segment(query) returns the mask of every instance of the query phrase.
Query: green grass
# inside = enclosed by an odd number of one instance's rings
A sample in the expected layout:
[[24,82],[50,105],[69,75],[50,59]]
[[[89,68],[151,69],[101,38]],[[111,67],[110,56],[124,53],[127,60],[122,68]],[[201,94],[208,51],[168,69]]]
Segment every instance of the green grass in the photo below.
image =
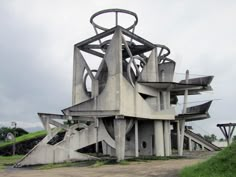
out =
[[126,160],[122,160],[117,164],[124,165],[129,165],[130,163],[130,162]]
[[208,160],[206,161],[193,166],[184,168],[180,173],[181,177],[235,177],[236,175],[236,142],[223,150],[216,155],[212,157]]
[[110,159],[112,160],[92,160],[88,161],[72,162],[68,162],[53,164],[41,165],[33,167],[35,169],[46,170],[55,168],[68,167],[81,167],[88,166],[92,168],[95,168],[100,167],[106,165],[128,165],[129,163],[129,162],[125,160],[118,162],[117,163],[115,159]]
[[103,163],[102,161],[98,161],[91,160],[89,161],[72,162],[68,162],[53,164],[54,163],[44,165],[40,165],[32,167],[34,169],[42,170],[46,170],[55,168],[70,167],[86,167],[84,166],[98,167],[104,165],[101,163]]
[[14,156],[0,156],[0,169],[4,169],[8,166],[14,165],[15,163],[23,157],[23,155],[16,155]]
[[[18,143],[32,139],[44,136],[46,135],[46,131],[44,130],[40,131],[39,131],[23,135],[16,138],[16,143]],[[13,144],[13,143],[12,141],[8,141],[6,142],[0,143],[0,148],[3,147],[8,146]]]
[[56,168],[67,167],[76,166],[79,164],[70,162],[64,162],[66,163],[51,164],[36,166],[35,169],[44,170]]
[[105,165],[106,165],[106,161],[102,161],[98,160],[95,162],[96,163],[91,166],[94,167],[99,167]]

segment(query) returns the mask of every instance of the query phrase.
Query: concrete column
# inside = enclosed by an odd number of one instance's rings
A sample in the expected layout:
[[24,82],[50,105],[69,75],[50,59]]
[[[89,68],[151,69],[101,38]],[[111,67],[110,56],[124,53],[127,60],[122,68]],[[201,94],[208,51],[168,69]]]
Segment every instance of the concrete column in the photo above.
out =
[[[173,154],[172,153],[171,137],[171,125],[169,120],[168,122],[170,123],[167,124],[169,132],[169,155]],[[166,93],[166,109],[170,109],[171,108],[170,99],[170,93],[168,90]]]
[[[156,156],[164,156],[164,136],[163,131],[164,133],[163,126],[163,121],[161,120],[154,120],[154,152]],[[160,111],[161,109],[161,99],[160,92],[158,92],[157,97],[157,111]]]
[[108,153],[107,154],[108,149],[107,151],[107,146],[106,142],[102,141],[102,149],[103,155],[107,155]]
[[165,154],[166,156],[170,156],[170,122],[169,120],[165,120],[164,123],[164,140]]
[[228,141],[228,147],[232,142],[232,136],[231,127],[233,126],[229,125],[228,132],[228,138],[227,143]]
[[189,151],[192,151],[193,149],[192,144],[192,140],[193,139],[189,138]]
[[135,123],[135,157],[139,157],[139,147],[138,134],[138,121],[136,118]]
[[179,155],[182,156],[183,154],[183,149],[184,141],[185,127],[185,120],[180,120],[179,123],[180,124],[179,127],[180,131],[179,129],[180,135],[180,143],[179,146],[180,144],[179,151]]
[[201,146],[202,151],[206,150],[205,149],[204,145],[202,143]]
[[108,144],[106,148],[107,150],[107,155],[110,155],[111,157],[112,153],[111,151],[112,151],[110,146]]
[[[185,131],[185,119],[184,119],[180,121],[180,148],[179,155],[182,156],[183,154],[184,137]],[[185,114],[187,110],[187,103],[188,93],[188,89],[185,89],[184,96],[184,100],[182,114]],[[185,79],[185,83],[188,84],[189,78],[189,70],[187,70],[186,73]]]
[[176,122],[177,136],[177,144],[178,152],[179,156],[181,153],[181,149],[180,151],[181,147],[181,143],[180,140],[181,142],[180,138],[181,140],[180,135],[181,137],[180,132],[180,122],[178,121]]
[[[169,156],[170,154],[170,147],[171,149],[170,144],[170,121],[168,120],[163,120],[164,124],[164,149],[165,149],[164,151],[166,156]],[[170,103],[168,103],[168,96],[169,96],[168,92],[164,91],[162,92],[161,93],[161,108],[164,110],[168,109],[170,107]],[[163,74],[162,75],[163,77]]]
[[169,132],[170,136],[169,141],[170,145],[169,146],[169,152],[171,156],[172,154],[172,146],[171,133],[171,124],[169,124]]
[[160,120],[155,120],[154,123],[154,136],[155,140],[154,141],[155,145],[154,149],[155,147],[155,155],[158,156],[164,156],[164,142],[163,127],[163,122]]
[[126,127],[126,120],[120,116],[114,119],[114,128],[115,136],[116,152],[117,160],[118,162],[122,160],[124,160],[125,156],[125,143]]
[[96,151],[97,156],[99,152],[98,139],[99,135],[98,134],[99,123],[99,119],[95,117],[94,120],[95,118],[95,123],[96,133],[95,137],[96,141],[96,147],[95,145]]
[[[183,114],[186,113],[187,107],[187,103],[188,93],[188,89],[185,89],[184,96],[183,110],[182,112]],[[186,73],[185,83],[188,84],[189,76],[189,70],[187,70]]]

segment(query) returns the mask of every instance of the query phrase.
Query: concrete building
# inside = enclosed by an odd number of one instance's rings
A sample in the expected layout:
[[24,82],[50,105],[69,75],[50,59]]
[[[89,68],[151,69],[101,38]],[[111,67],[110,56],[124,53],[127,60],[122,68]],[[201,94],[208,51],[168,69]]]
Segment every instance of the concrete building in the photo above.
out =
[[[91,17],[90,21],[94,28],[96,35],[74,45],[73,83],[72,100],[72,106],[62,110],[62,115],[43,113],[38,113],[39,117],[45,129],[48,133],[46,137],[19,162],[17,166],[52,163],[77,160],[97,159],[96,153],[117,157],[118,162],[126,157],[131,156],[135,157],[144,156],[170,156],[172,153],[172,149],[177,149],[179,156],[183,154],[184,146],[188,146],[189,150],[195,150],[197,145],[202,149],[213,150],[218,148],[206,142],[189,130],[185,130],[185,122],[205,119],[209,117],[208,110],[212,101],[192,107],[187,107],[188,96],[193,95],[200,94],[200,92],[212,90],[210,84],[214,76],[194,78],[190,78],[189,71],[186,72],[186,78],[177,83],[173,80],[176,62],[168,57],[170,53],[169,48],[164,45],[153,43],[135,34],[135,28],[138,22],[138,18],[136,14],[127,10],[117,9],[108,9],[96,13]],[[109,29],[98,24],[94,20],[97,16],[106,14],[111,13],[115,18],[115,26]],[[119,14],[130,15],[134,18],[134,23],[125,28],[119,25]],[[94,57],[100,58],[101,62],[98,69],[90,68],[87,62],[90,59],[85,57],[84,53],[88,53]],[[175,109],[179,96],[184,97],[183,110],[181,114],[176,114]],[[64,134],[60,141],[56,140],[57,134],[63,130]],[[71,124],[63,124],[62,121],[66,121]],[[91,155],[90,151],[95,153]]]

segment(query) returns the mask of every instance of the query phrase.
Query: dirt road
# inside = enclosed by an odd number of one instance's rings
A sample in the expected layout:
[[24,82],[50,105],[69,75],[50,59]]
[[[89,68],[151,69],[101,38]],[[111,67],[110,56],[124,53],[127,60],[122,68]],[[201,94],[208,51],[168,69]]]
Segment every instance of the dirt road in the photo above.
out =
[[177,160],[158,160],[146,162],[132,162],[127,165],[106,165],[98,167],[74,167],[56,168],[48,170],[44,170],[22,169],[14,169],[2,171],[0,173],[0,177],[177,177],[179,170],[186,166],[198,163],[204,159],[179,159]]

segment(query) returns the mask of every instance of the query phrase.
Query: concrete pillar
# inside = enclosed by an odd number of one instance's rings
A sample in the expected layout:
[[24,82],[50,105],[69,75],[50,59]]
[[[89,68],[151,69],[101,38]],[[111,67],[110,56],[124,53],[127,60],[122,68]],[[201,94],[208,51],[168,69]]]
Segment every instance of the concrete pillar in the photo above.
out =
[[233,131],[231,131],[232,126],[230,125],[229,124],[228,133],[228,138],[227,143],[228,141],[228,147],[232,142],[232,137]]
[[117,160],[118,162],[122,160],[124,160],[125,156],[125,143],[126,127],[126,121],[123,116],[123,119],[122,116],[121,116],[114,118],[114,128],[115,136],[116,152]]
[[192,143],[192,139],[190,137],[189,139],[189,151],[193,151]]
[[70,140],[71,138],[71,134],[74,132],[70,132],[73,130],[69,129],[68,133],[64,135],[66,135],[66,141],[67,139],[66,143],[67,147],[66,146],[67,152],[67,160],[69,163],[70,159],[70,150],[71,152],[70,148],[71,150],[71,145],[69,144],[71,144]]
[[180,131],[179,129],[180,135],[180,143],[179,146],[180,144],[179,149],[179,155],[182,156],[183,154],[183,149],[184,141],[185,127],[185,120],[180,120],[179,123],[179,127]]
[[[171,137],[171,125],[169,120],[167,121],[170,123],[167,123],[168,129],[169,132],[168,131],[169,136],[168,134],[169,138],[169,155],[173,154],[172,153]],[[170,93],[168,90],[166,93],[166,109],[170,109],[171,108],[170,99]]]
[[[163,120],[164,124],[164,149],[165,149],[164,151],[166,156],[168,156],[172,153],[170,153],[171,148],[170,143],[171,143],[170,136],[170,121],[168,120]],[[168,92],[164,91],[162,92],[161,93],[161,108],[164,110],[168,109],[170,107],[170,103],[168,102],[169,98],[168,97],[170,96]],[[163,77],[163,74],[162,75]]]
[[[185,119],[181,120],[180,121],[180,148],[179,155],[182,156],[183,154],[184,137],[185,131]],[[182,114],[185,114],[187,110],[187,103],[188,93],[188,89],[185,89],[184,96],[184,100]],[[185,83],[188,84],[189,78],[189,70],[187,70],[186,73],[185,79]]]
[[155,140],[154,138],[155,147],[154,145],[155,151],[155,155],[158,156],[164,156],[164,142],[163,127],[163,122],[160,120],[155,120],[154,123],[154,136]]
[[102,141],[102,149],[103,155],[108,155],[107,150],[108,152],[107,148],[107,145],[105,141]]
[[95,118],[95,126],[96,130],[95,134],[96,144],[95,149],[96,147],[96,152],[97,156],[99,152],[98,139],[99,135],[98,134],[99,123],[99,119],[95,117],[94,120]]
[[[188,93],[188,89],[185,89],[184,96],[183,110],[182,113],[185,114],[187,109],[187,103]],[[185,83],[188,84],[189,76],[189,70],[187,70],[186,73]]]
[[136,118],[135,123],[135,157],[139,157],[139,147],[138,134],[138,121]]
[[107,148],[107,155],[110,155],[111,157],[112,153],[112,149],[108,144],[106,150]]
[[170,122],[169,120],[165,120],[164,123],[164,140],[165,154],[166,156],[170,156]]
[[169,132],[170,136],[169,141],[170,145],[169,146],[169,152],[171,156],[172,154],[172,146],[171,133],[171,124],[169,124]]
[[201,146],[202,151],[206,150],[205,149],[204,145],[202,143]]
[[177,146],[179,156],[181,153],[181,143],[180,140],[181,142],[180,138],[181,140],[180,135],[181,137],[180,132],[180,122],[178,121],[176,122],[177,136]]
[[[164,156],[164,136],[163,131],[164,133],[163,126],[163,121],[161,120],[154,120],[154,152],[156,156]],[[161,99],[160,92],[158,92],[157,97],[157,111],[160,111],[161,109]]]

